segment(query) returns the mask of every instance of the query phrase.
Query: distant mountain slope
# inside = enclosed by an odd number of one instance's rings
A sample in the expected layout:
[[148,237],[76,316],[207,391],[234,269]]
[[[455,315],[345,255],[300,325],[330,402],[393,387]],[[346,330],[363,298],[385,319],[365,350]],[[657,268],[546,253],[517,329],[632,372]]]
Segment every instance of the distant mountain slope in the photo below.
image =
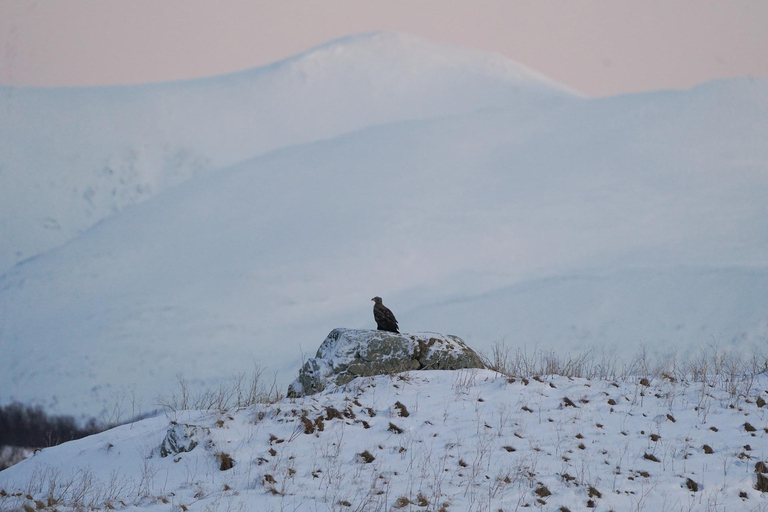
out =
[[766,312],[768,283],[768,264],[760,267],[744,266],[730,267],[613,268],[607,271],[591,269],[519,282],[509,287],[474,296],[461,297],[415,308],[403,316],[403,322],[419,325],[437,325],[448,332],[460,332],[468,339],[485,344],[492,339],[529,352],[554,349],[573,354],[589,350],[609,352],[625,360],[645,347],[652,354],[687,359],[713,347],[724,351],[765,352],[768,340],[768,316]]
[[332,137],[372,125],[396,121],[455,115],[482,109],[561,100],[575,96],[564,88],[503,57],[424,41],[407,35],[383,32],[343,38],[279,63],[235,74],[204,79],[136,86],[85,88],[0,88],[0,274],[19,261],[65,243],[100,220],[194,176],[282,147]]
[[0,279],[0,347],[6,366],[0,376],[0,400],[36,400],[63,412],[96,414],[119,394],[134,393],[146,410],[159,391],[172,387],[179,371],[201,383],[250,369],[253,359],[267,365],[285,385],[298,367],[301,350],[308,355],[333,327],[372,327],[371,296],[380,295],[399,318],[403,332],[425,330],[456,333],[484,350],[499,336],[515,346],[528,346],[532,341],[566,351],[600,341],[624,355],[633,355],[641,343],[662,354],[713,339],[738,346],[741,339],[752,343],[765,331],[768,198],[768,83],[737,80],[707,85],[687,92],[669,92],[484,112],[448,118],[394,123],[303,146],[287,148],[216,173],[198,177],[103,222],[65,246],[17,266]]

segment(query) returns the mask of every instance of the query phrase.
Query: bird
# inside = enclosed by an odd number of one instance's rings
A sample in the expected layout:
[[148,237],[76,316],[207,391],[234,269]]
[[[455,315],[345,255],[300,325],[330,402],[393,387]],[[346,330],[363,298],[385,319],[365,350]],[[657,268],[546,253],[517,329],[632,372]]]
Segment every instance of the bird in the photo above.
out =
[[387,307],[383,305],[381,297],[377,296],[371,299],[374,303],[373,310],[374,318],[377,324],[378,330],[387,331],[397,333],[399,333],[398,323],[393,313]]

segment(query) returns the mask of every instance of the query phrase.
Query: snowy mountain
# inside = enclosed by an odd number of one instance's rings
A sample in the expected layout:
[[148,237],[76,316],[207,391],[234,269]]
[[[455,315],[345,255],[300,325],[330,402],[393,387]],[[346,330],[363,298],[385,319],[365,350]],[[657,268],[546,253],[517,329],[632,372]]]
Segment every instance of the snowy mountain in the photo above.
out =
[[238,510],[355,511],[608,510],[646,511],[764,510],[768,481],[765,405],[766,376],[729,378],[726,372],[691,381],[675,370],[663,377],[610,380],[561,377],[509,378],[486,369],[414,372],[357,379],[342,387],[304,398],[225,411],[176,411],[45,450],[0,474],[0,510]]
[[[436,57],[435,70],[412,94],[432,106],[416,112],[400,95],[391,100],[400,116],[427,118],[386,123],[332,138],[333,130],[302,135],[332,139],[287,147],[213,173],[204,173],[101,222],[63,246],[15,266],[0,279],[0,347],[5,367],[0,376],[0,401],[39,402],[54,411],[97,415],[128,398],[150,411],[157,394],[172,387],[179,372],[200,386],[250,370],[254,361],[277,373],[279,385],[287,385],[306,354],[334,327],[371,328],[370,296],[380,295],[397,316],[403,331],[434,330],[458,335],[482,351],[501,338],[512,346],[575,351],[594,346],[632,357],[642,344],[657,355],[688,354],[710,343],[747,350],[763,345],[767,335],[768,207],[768,81],[724,80],[686,91],[650,93],[595,100],[577,99],[544,82],[533,81],[531,94],[511,95],[509,86],[521,77],[482,58],[457,67]],[[408,89],[418,53],[400,52],[382,69],[365,53],[390,48],[392,36],[370,37],[351,61],[371,64],[370,77]],[[324,83],[348,83],[346,41],[257,73],[289,73],[293,65],[342,56]],[[321,99],[333,88],[318,87],[314,120],[332,114],[332,103]],[[142,88],[189,87],[201,102],[207,92],[206,81]],[[304,129],[303,121],[285,117],[284,130]],[[409,39],[394,38],[395,47],[423,47]],[[221,83],[248,82],[248,73],[221,79]],[[368,88],[358,102],[380,105]],[[445,83],[445,94],[433,95],[435,83]],[[227,93],[234,111],[242,98]],[[392,120],[383,106],[377,121]],[[333,115],[346,119],[359,109]],[[95,92],[118,95],[119,88]]]
[[329,138],[377,124],[466,113],[490,107],[516,108],[531,102],[555,102],[574,97],[570,91],[505,58],[464,49],[440,45],[401,34],[383,32],[345,38],[272,65],[225,76],[186,81],[133,86],[87,88],[0,88],[0,273],[10,268],[13,264],[68,242],[101,220],[188,179],[282,147]]

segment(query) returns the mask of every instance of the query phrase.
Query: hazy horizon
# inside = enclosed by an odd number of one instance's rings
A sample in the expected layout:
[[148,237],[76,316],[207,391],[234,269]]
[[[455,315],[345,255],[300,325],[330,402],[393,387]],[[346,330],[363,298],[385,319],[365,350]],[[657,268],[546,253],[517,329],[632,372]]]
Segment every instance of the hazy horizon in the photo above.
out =
[[282,3],[231,1],[220,3],[173,0],[159,4],[145,0],[121,3],[103,3],[90,0],[71,0],[41,4],[20,0],[0,0],[0,84],[19,86],[76,86],[133,84],[179,80],[224,74],[269,64],[346,35],[383,30],[403,32],[434,41],[499,53],[589,96],[601,96],[670,88],[687,88],[716,78],[768,76],[768,29],[768,3],[746,2],[685,1],[672,4],[656,0],[631,5],[605,1],[560,3],[487,0],[471,3],[426,0],[421,2],[336,0],[322,3]]

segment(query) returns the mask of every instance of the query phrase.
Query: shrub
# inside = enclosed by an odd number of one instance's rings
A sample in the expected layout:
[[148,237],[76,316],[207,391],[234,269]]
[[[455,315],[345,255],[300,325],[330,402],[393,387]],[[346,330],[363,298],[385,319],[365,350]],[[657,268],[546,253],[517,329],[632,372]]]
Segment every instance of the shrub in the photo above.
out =
[[403,417],[407,417],[409,416],[409,412],[406,407],[405,405],[398,401],[397,401],[394,406],[398,411],[398,416]]
[[358,454],[358,456],[362,459],[364,463],[369,463],[374,462],[375,458],[367,449],[363,452]]
[[231,456],[227,453],[222,452],[218,452],[215,454],[220,463],[220,470],[223,471],[228,470],[234,467],[234,461]]
[[411,503],[409,499],[405,496],[401,496],[395,501],[394,508],[403,508],[407,506]]
[[761,492],[768,492],[768,477],[761,473],[756,473],[756,480],[755,489]]

